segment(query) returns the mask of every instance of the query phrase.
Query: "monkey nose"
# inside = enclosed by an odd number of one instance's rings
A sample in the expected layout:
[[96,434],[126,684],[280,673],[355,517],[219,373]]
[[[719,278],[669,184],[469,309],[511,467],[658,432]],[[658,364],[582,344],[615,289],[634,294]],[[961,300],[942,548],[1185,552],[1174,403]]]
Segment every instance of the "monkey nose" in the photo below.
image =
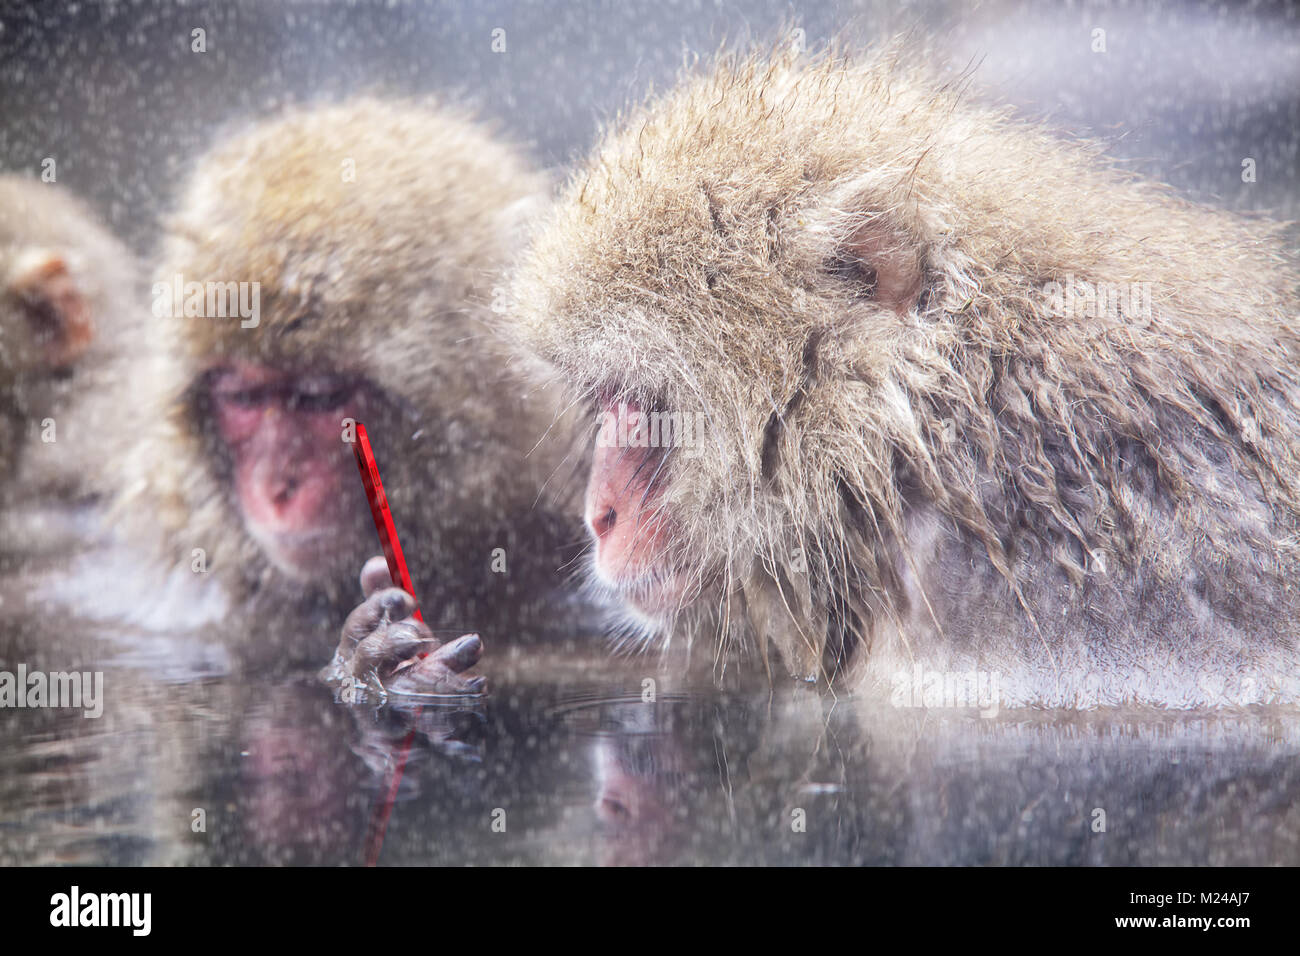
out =
[[615,527],[617,520],[617,510],[610,506],[608,509],[602,510],[598,508],[588,522],[593,533],[597,539],[603,538]]
[[297,492],[299,485],[298,479],[293,476],[287,476],[277,481],[271,493],[271,499],[276,508],[283,508],[291,502]]

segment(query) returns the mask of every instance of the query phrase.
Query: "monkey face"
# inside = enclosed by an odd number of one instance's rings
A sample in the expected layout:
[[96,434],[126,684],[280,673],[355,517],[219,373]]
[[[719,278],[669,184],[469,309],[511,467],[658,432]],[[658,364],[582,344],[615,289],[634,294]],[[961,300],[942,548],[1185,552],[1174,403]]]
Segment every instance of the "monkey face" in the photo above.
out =
[[364,380],[328,372],[315,374],[237,362],[215,369],[204,381],[207,392],[205,405],[212,417],[211,427],[221,459],[229,466],[231,487],[246,529],[276,567],[294,579],[309,580],[352,565],[364,539],[350,445],[342,440],[344,418],[363,421],[374,406],[372,392]]
[[[932,331],[918,326],[917,307],[927,284],[927,192],[908,198],[909,174],[899,176],[899,145],[919,159],[925,148],[921,137],[877,135],[896,121],[865,83],[854,109],[845,113],[815,75],[800,78],[775,65],[769,73],[720,72],[671,94],[609,137],[540,227],[512,285],[511,334],[579,397],[591,400],[600,423],[585,503],[596,581],[616,591],[638,622],[663,632],[688,606],[721,608],[733,597],[777,581],[798,583],[809,595],[818,584],[800,567],[815,563],[822,580],[846,565],[840,519],[847,493],[864,478],[887,490],[896,409],[907,400],[892,376],[895,362],[909,347],[940,348]],[[648,434],[647,414],[675,416],[669,441]]]
[[747,566],[761,547],[754,512],[769,493],[749,477],[761,457],[761,449],[747,449],[746,428],[735,428],[736,419],[688,402],[676,407],[663,400],[640,399],[617,390],[599,390],[595,405],[598,421],[584,502],[584,519],[592,540],[592,577],[599,588],[613,592],[628,613],[628,623],[647,636],[669,632],[678,615],[706,596],[731,589],[739,567]]
[[659,442],[660,430],[652,424],[654,414],[629,401],[607,402],[602,413],[584,505],[584,520],[594,539],[593,569],[599,582],[617,591],[626,601],[651,618],[674,609],[683,597],[686,582],[672,570],[671,551],[677,533],[672,516],[667,510],[661,483],[670,448]]

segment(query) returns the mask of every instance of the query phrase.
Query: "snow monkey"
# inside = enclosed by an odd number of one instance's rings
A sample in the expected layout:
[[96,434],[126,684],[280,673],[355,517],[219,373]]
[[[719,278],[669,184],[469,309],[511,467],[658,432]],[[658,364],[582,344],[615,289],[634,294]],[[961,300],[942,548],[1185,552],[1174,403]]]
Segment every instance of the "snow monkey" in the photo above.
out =
[[[520,154],[456,111],[427,104],[358,99],[339,104],[297,109],[228,138],[198,161],[180,199],[152,273],[152,313],[161,345],[151,427],[133,457],[127,503],[136,520],[163,528],[168,561],[204,576],[230,596],[236,628],[261,641],[288,616],[338,626],[339,612],[354,603],[357,567],[380,547],[354,460],[352,421],[366,424],[428,622],[470,621],[487,606],[522,607],[525,583],[557,569],[552,520],[538,500],[558,462],[543,441],[557,414],[544,393],[512,377],[506,358],[485,329],[497,271],[511,254],[521,221],[545,185]],[[417,659],[452,690],[474,689],[456,675],[478,657],[478,637],[462,639],[438,656],[428,628],[406,618],[414,608],[372,566],[365,585],[383,628],[365,645],[366,670],[386,674]],[[342,652],[350,661],[356,640],[345,637]]]
[[1176,706],[1296,699],[1300,608],[1300,343],[1297,339],[1297,268],[1277,225],[1185,202],[1161,185],[1119,171],[1092,145],[1066,141],[973,98],[893,46],[858,58],[730,56],[627,116],[570,180],[514,273],[508,333],[600,420],[585,502],[594,580],[622,601],[631,633],[690,642],[699,637],[774,652],[790,673],[913,700],[929,696],[932,675],[993,677],[1001,702],[1078,706],[1146,701]]
[[100,443],[121,411],[109,391],[138,351],[137,263],[125,246],[80,202],[59,185],[13,174],[0,176],[0,551],[24,550],[49,541],[50,527],[39,520],[50,508],[77,503],[108,489],[97,482],[108,447]]

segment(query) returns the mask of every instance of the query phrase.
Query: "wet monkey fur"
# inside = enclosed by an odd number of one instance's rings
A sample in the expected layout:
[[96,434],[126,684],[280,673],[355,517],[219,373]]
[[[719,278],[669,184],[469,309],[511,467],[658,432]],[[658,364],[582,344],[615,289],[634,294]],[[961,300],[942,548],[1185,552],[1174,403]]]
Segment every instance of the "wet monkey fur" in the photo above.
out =
[[795,676],[887,691],[916,670],[999,673],[1004,703],[1080,706],[1143,702],[1182,707],[1299,699],[1300,355],[1296,263],[1276,224],[1182,201],[1165,186],[1119,171],[1094,145],[1064,140],[931,73],[918,50],[893,46],[858,57],[729,56],[625,116],[572,176],[514,276],[505,333],[600,421],[586,498],[594,583],[621,601],[628,636],[760,650]]
[[[160,338],[152,427],[134,454],[126,502],[137,521],[160,527],[165,559],[177,567],[192,565],[230,595],[235,619],[253,641],[266,638],[266,622],[289,619],[331,631],[357,596],[356,571],[379,547],[347,437],[347,419],[367,424],[428,622],[475,622],[486,607],[524,607],[530,580],[545,581],[558,565],[544,488],[560,462],[544,439],[555,423],[556,407],[543,392],[518,380],[485,326],[499,270],[513,254],[522,218],[546,185],[515,150],[455,110],[438,105],[364,99],[294,110],[232,136],[199,160],[178,202],[151,277]],[[189,315],[175,308],[174,290],[190,283],[250,283],[241,302],[250,306],[255,282],[259,312]],[[381,593],[384,626],[410,612],[384,579],[365,586]],[[427,629],[403,635],[403,660],[428,639]],[[494,554],[506,562],[506,575],[493,571]]]

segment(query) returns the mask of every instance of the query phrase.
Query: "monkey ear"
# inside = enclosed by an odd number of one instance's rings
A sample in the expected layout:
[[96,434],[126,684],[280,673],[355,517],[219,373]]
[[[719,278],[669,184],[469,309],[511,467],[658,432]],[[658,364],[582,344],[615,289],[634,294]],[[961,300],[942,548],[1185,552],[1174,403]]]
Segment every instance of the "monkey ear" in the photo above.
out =
[[85,352],[93,338],[94,330],[89,303],[72,275],[63,254],[43,249],[27,249],[19,255],[8,278],[7,287],[17,300],[48,365],[54,368],[66,367],[74,362]]
[[860,285],[859,295],[901,314],[908,312],[917,302],[922,289],[922,272],[920,255],[914,243],[892,229],[879,218],[873,218],[855,227],[840,247],[835,270]]

